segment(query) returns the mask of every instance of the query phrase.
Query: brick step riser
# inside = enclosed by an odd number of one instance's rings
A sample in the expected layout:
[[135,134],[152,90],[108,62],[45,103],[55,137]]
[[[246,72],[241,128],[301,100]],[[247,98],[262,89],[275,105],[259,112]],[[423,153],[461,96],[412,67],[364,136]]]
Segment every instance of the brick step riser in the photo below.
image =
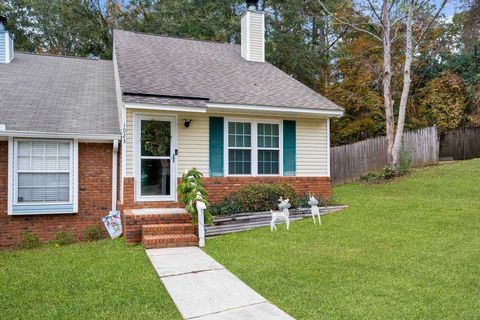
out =
[[143,236],[148,235],[163,235],[182,234],[194,234],[195,230],[192,228],[188,229],[186,229],[170,230],[166,229],[162,230],[143,230]]
[[156,238],[152,239],[152,238],[148,236],[144,236],[142,240],[145,248],[147,249],[158,248],[179,247],[194,246],[198,246],[198,237],[192,234],[189,234],[182,237],[164,237]]
[[142,231],[145,232],[162,232],[167,231],[165,232],[172,231],[188,231],[188,233],[193,233],[194,229],[195,231],[195,226],[191,224],[162,224],[158,225],[143,225],[142,227]]

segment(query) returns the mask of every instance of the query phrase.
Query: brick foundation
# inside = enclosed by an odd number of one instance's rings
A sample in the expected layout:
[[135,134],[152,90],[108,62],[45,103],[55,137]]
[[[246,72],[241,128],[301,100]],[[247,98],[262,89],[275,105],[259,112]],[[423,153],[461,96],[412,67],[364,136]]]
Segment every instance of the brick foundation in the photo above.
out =
[[297,194],[302,195],[302,194],[313,193],[318,196],[327,199],[331,198],[331,187],[330,178],[326,177],[209,177],[204,179],[205,187],[209,195],[208,199],[212,203],[219,202],[225,197],[239,189],[240,187],[251,184],[257,184],[264,183],[268,184],[273,183],[287,183],[293,186]]
[[8,143],[0,140],[0,247],[7,247],[18,244],[22,231],[29,231],[34,233],[43,241],[51,240],[57,232],[62,231],[74,232],[77,238],[81,238],[83,230],[90,225],[102,226],[101,217],[105,216],[111,209],[112,165],[112,144],[79,143],[79,200],[78,204],[79,212],[74,214],[33,215],[27,216],[7,216],[8,166]]
[[[331,183],[329,177],[204,177],[205,187],[209,195],[209,202],[214,203],[218,202],[241,187],[249,184],[270,183],[287,183],[292,185],[298,194],[302,194],[313,193],[318,196],[327,199],[331,197]],[[124,202],[121,206],[122,210],[130,209],[153,208],[173,208],[181,206],[178,202],[135,202],[134,195],[134,177],[126,177],[123,182],[124,184]],[[180,177],[177,182],[180,183]]]

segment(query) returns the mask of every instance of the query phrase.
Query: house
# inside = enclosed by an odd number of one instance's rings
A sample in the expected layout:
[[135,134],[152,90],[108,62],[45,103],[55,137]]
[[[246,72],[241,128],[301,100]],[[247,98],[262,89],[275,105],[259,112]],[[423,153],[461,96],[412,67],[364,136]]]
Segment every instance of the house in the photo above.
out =
[[[16,53],[12,60],[0,47],[0,59],[10,63],[0,64],[0,144],[0,246],[10,245],[17,240],[22,230],[32,230],[46,240],[59,230],[73,230],[79,234],[86,225],[100,223],[100,217],[112,210],[122,210],[127,241],[140,241],[143,235],[153,234],[151,246],[168,243],[159,224],[168,223],[182,224],[189,221],[177,200],[176,188],[184,170],[194,167],[202,172],[210,202],[216,202],[242,186],[255,183],[288,182],[300,193],[313,192],[319,196],[330,197],[329,130],[330,118],[343,115],[343,109],[265,61],[264,28],[264,13],[256,9],[255,1],[246,1],[250,5],[241,18],[241,45],[184,39],[116,30],[114,36],[113,61],[92,60]],[[187,236],[176,244],[192,244],[195,240],[193,229],[183,226]]]

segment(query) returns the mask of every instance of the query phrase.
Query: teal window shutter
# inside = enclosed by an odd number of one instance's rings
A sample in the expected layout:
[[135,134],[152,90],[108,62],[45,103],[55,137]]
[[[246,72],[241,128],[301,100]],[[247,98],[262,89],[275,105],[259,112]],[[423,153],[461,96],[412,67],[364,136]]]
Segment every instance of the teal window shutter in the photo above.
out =
[[218,176],[223,176],[224,174],[224,117],[210,117],[209,120],[209,173],[211,177]]
[[296,172],[296,122],[289,120],[284,120],[283,123],[283,176],[295,176]]

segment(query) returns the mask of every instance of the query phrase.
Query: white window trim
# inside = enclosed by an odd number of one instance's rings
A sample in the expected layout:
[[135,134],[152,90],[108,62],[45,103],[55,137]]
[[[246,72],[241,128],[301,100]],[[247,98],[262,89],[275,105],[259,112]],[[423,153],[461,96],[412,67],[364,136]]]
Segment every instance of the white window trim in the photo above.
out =
[[[176,194],[177,182],[177,169],[178,157],[175,156],[175,151],[177,148],[177,124],[178,122],[177,115],[163,115],[143,113],[133,113],[134,121],[134,141],[133,145],[134,159],[133,168],[135,183],[135,202],[147,202],[176,201],[177,193]],[[170,178],[171,194],[167,196],[141,196],[141,177],[140,136],[141,120],[170,121],[171,123],[171,133],[172,137],[171,140],[171,169]]]
[[[38,206],[73,205],[73,210],[64,212],[40,213],[35,213],[29,212],[28,215],[44,214],[70,214],[78,212],[78,140],[65,139],[50,139],[20,138],[9,137],[8,144],[8,215],[24,215],[27,213],[19,212],[13,212],[13,206]],[[19,203],[17,195],[18,191],[17,186],[18,177],[17,164],[18,159],[17,155],[18,149],[18,141],[53,141],[70,142],[70,174],[69,179],[70,183],[69,190],[69,202],[33,202]]]
[[[232,177],[247,177],[251,176],[270,177],[276,177],[283,176],[283,121],[281,120],[264,119],[234,118],[224,118],[224,175]],[[229,161],[228,157],[229,153],[228,138],[228,124],[231,122],[242,122],[251,123],[251,147],[249,148],[234,147],[230,149],[240,149],[251,150],[251,174],[229,174]],[[279,150],[279,174],[258,174],[258,137],[257,133],[258,123],[265,124],[277,124],[279,127],[279,148],[260,148],[260,150]]]

